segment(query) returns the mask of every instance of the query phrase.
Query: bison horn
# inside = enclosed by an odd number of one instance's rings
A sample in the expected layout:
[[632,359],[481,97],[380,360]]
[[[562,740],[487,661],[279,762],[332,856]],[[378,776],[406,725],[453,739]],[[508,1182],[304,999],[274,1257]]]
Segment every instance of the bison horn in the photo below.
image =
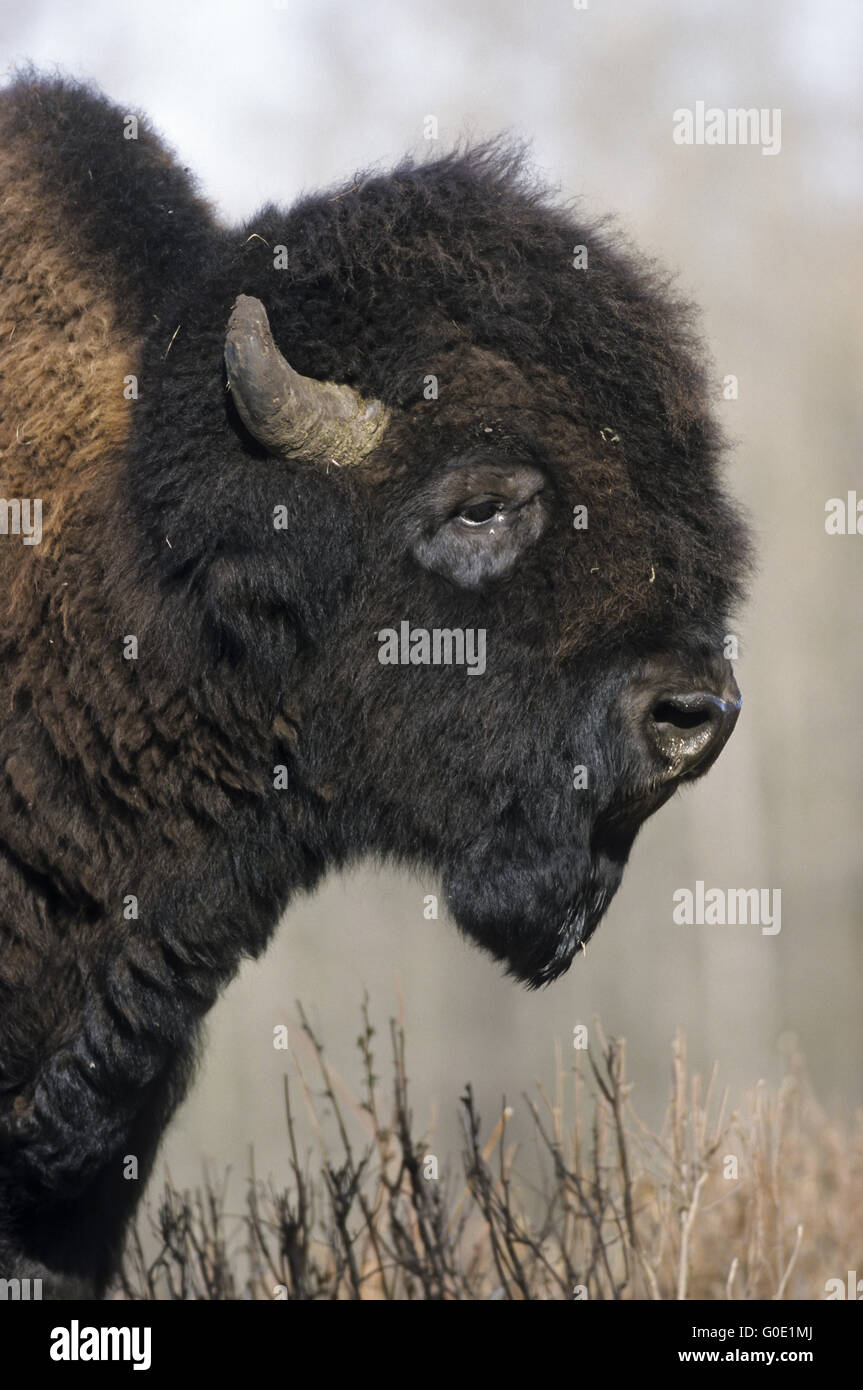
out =
[[389,420],[389,410],[378,400],[366,400],[350,387],[303,377],[292,368],[275,346],[264,305],[254,297],[239,295],[231,313],[226,334],[225,357],[229,385],[240,416],[251,435],[271,453],[282,457],[343,466],[359,463],[381,440]]

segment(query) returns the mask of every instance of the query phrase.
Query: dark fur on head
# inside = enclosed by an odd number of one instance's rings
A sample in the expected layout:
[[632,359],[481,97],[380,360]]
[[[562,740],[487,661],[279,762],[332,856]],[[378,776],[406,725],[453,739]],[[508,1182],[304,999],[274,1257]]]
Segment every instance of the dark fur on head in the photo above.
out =
[[[710,678],[746,563],[745,531],[717,476],[720,441],[707,407],[703,356],[690,315],[655,270],[606,231],[552,205],[506,146],[490,145],[368,176],[285,209],[268,205],[241,228],[223,228],[142,117],[135,140],[123,138],[125,113],[85,86],[24,73],[0,95],[4,187],[0,223],[0,427],[6,496],[43,498],[44,542],[29,548],[2,538],[0,826],[0,1277],[48,1269],[56,1292],[106,1287],[140,1185],[122,1180],[123,1155],[137,1154],[142,1179],[190,1070],[197,1025],[243,957],[262,952],[288,899],[346,860],[374,854],[439,872],[458,924],[531,986],[556,978],[590,934],[615,890],[640,817],[619,810],[652,795],[620,701],[649,661],[664,660]],[[351,385],[392,408],[382,446],[360,467],[323,469],[267,457],[241,424],[226,389],[222,356],[227,319],[238,293],[261,299],[282,352],[301,374]],[[429,518],[468,467],[545,478],[533,540],[499,573],[475,563],[469,585],[447,574],[461,536],[437,543]],[[377,633],[405,622],[419,629],[485,629],[489,664],[480,679],[461,666],[381,665]],[[589,788],[572,791],[573,765],[590,765]],[[589,529],[573,532],[574,506],[588,507]],[[589,269],[573,268],[575,246],[588,246]],[[288,768],[288,790],[274,789],[275,767]],[[126,377],[138,378],[138,400],[123,395]],[[286,508],[287,528],[273,528],[274,507]],[[287,248],[287,269],[273,268],[277,247]]]

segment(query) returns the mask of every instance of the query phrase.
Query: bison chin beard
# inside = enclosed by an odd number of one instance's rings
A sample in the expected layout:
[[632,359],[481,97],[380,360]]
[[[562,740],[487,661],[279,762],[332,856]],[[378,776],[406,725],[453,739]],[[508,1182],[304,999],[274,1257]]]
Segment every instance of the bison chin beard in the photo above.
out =
[[590,939],[619,885],[625,863],[603,856],[587,856],[577,866],[571,847],[541,864],[530,864],[515,858],[492,853],[462,861],[444,876],[446,902],[459,928],[477,944],[506,966],[507,973],[533,989],[550,984],[568,969],[577,950]]

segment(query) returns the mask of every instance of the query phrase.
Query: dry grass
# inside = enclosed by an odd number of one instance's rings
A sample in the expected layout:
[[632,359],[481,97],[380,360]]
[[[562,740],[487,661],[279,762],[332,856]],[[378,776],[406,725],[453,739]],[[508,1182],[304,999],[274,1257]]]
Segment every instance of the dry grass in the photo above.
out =
[[[284,1080],[290,1180],[284,1189],[249,1176],[244,1213],[231,1217],[225,1210],[227,1182],[182,1193],[170,1186],[129,1243],[120,1296],[137,1299],[703,1299],[822,1299],[826,1281],[858,1266],[863,1205],[863,1122],[852,1131],[828,1119],[812,1095],[799,1057],[775,1094],[761,1083],[732,1113],[714,1075],[706,1086],[688,1071],[684,1039],[673,1044],[671,1093],[664,1125],[654,1134],[638,1118],[629,1095],[623,1041],[606,1040],[596,1024],[590,1051],[574,1052],[571,1068],[558,1063],[553,1095],[540,1088],[527,1100],[544,1171],[539,1187],[519,1174],[506,1108],[486,1134],[469,1088],[461,1100],[464,1141],[463,1172],[427,1176],[430,1139],[413,1135],[402,1025],[390,1024],[395,1077],[389,1101],[382,1099],[367,1005],[358,1044],[363,1064],[363,1094],[354,1098],[335,1075],[301,1009],[302,1026],[321,1088],[316,1095],[300,1070],[294,1089]],[[318,1159],[301,1161],[294,1115],[297,1091],[301,1092],[317,1136]],[[323,1112],[333,1112],[336,1141],[326,1140]]]

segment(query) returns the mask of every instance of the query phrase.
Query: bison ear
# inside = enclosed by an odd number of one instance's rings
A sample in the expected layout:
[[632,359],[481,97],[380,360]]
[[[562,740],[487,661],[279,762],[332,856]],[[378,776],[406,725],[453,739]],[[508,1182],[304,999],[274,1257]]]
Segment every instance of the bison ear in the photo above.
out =
[[342,467],[359,463],[381,442],[389,420],[389,413],[380,400],[366,400],[350,387],[303,377],[293,369],[275,346],[264,305],[257,299],[243,294],[237,298],[228,323],[224,353],[229,387],[240,417],[251,435],[270,453],[276,457]]
[[305,467],[285,469],[263,459],[257,468],[232,516],[231,531],[201,570],[197,610],[203,625],[207,664],[224,662],[247,671],[260,692],[285,690],[294,658],[305,649],[325,645],[344,608],[361,553],[362,524],[345,489],[339,486],[338,472]]
[[302,649],[325,642],[344,604],[361,546],[361,522],[340,479],[341,468],[361,462],[382,439],[390,414],[379,401],[366,401],[351,388],[305,378],[291,368],[274,343],[264,307],[259,300],[241,294],[230,317],[223,351],[232,400],[246,429],[271,457],[252,461],[237,439],[231,467],[211,478],[206,519],[209,556],[200,569],[199,613],[205,629],[207,661],[227,661],[251,671],[261,689],[283,689],[293,657]]

